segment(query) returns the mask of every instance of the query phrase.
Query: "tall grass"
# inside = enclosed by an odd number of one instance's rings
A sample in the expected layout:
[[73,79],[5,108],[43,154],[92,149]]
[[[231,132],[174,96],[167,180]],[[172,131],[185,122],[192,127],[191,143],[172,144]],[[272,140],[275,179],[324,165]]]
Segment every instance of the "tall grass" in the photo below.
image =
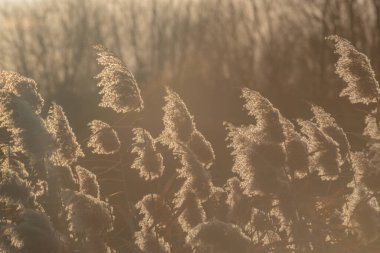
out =
[[[119,125],[128,114],[128,119],[138,118],[144,111],[143,96],[133,75],[119,58],[102,46],[95,46],[101,71],[96,77],[100,91],[100,106],[122,115],[119,121],[111,124],[97,118],[88,124],[90,132],[86,145],[77,140],[62,107],[54,103],[46,106],[38,92],[36,82],[13,72],[4,71],[0,73],[0,164],[0,252],[52,252],[97,252],[101,253],[122,252],[156,253],[161,252],[227,253],[282,252],[380,252],[380,190],[378,104],[379,86],[367,57],[358,51],[346,40],[337,36],[332,36],[327,39],[333,42],[339,58],[336,64],[336,72],[347,85],[340,95],[348,97],[351,103],[361,103],[369,106],[365,129],[360,133],[367,145],[359,151],[351,147],[345,132],[328,112],[316,105],[310,105],[313,118],[289,120],[264,97],[259,92],[244,88],[241,97],[248,115],[252,117],[252,123],[238,126],[226,122],[226,145],[230,148],[233,161],[231,172],[235,175],[225,180],[225,185],[215,185],[211,172],[216,158],[212,145],[197,127],[196,119],[177,92],[167,88],[163,107],[162,132],[156,136],[135,121],[121,129],[130,134],[120,134]],[[123,184],[114,194],[103,195],[99,184],[104,174],[93,169],[81,167],[81,161],[89,156],[114,161],[105,171],[113,171],[117,177],[112,179]],[[142,198],[137,201],[127,197],[134,189],[125,184],[128,170],[134,170],[148,190],[137,194]],[[122,195],[128,211],[112,205],[112,197]],[[115,241],[117,234],[125,236],[121,241]]]

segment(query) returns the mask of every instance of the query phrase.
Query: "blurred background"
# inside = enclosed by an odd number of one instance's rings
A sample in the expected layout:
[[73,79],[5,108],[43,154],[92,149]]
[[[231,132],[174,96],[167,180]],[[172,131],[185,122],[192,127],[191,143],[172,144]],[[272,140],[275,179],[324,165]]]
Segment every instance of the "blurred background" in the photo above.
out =
[[169,86],[179,93],[194,116],[198,128],[212,143],[218,160],[212,169],[214,183],[223,184],[232,163],[225,141],[226,132],[223,126],[224,120],[238,125],[254,121],[245,115],[240,97],[240,87],[249,87],[259,91],[265,96],[288,118],[309,117],[309,104],[314,103],[323,107],[336,118],[338,122],[348,133],[354,146],[360,144],[353,133],[360,132],[366,108],[352,107],[345,98],[339,98],[339,92],[345,83],[334,73],[334,64],[337,58],[330,43],[324,39],[328,35],[337,34],[349,40],[361,51],[368,55],[376,73],[380,74],[380,0],[149,0],[114,0],[110,1],[90,0],[83,1],[73,0],[0,0],[0,69],[16,71],[37,81],[40,90],[48,103],[53,100],[63,106],[74,130],[80,140],[88,137],[87,123],[96,118],[112,120],[122,117],[97,106],[99,98],[94,77],[99,70],[92,45],[103,44],[123,60],[135,76],[141,88],[146,107],[140,124],[157,136],[163,128],[161,121],[164,87]]

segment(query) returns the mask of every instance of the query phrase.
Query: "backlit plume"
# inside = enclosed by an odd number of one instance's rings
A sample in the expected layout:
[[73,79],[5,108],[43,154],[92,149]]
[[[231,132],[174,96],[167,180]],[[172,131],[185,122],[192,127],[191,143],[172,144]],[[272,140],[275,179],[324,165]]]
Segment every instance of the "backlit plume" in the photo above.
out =
[[164,124],[164,129],[159,138],[161,142],[173,149],[175,152],[182,153],[191,152],[205,168],[209,168],[213,163],[215,159],[214,151],[210,143],[196,127],[193,116],[190,113],[184,102],[177,93],[168,88],[167,89],[167,94],[165,98],[166,103],[163,108],[164,112],[163,122]]
[[95,78],[99,80],[98,85],[101,89],[100,93],[102,97],[100,104],[101,107],[107,107],[112,108],[115,112],[124,113],[132,111],[139,111],[143,109],[143,101],[140,94],[140,90],[134,77],[130,71],[127,68],[124,63],[111,52],[101,45],[98,45],[94,47],[97,52],[98,58],[97,57],[98,64],[102,66],[102,71]]
[[140,176],[146,180],[150,180],[155,179],[161,176],[164,168],[162,155],[156,150],[156,142],[148,131],[142,128],[133,129],[134,136],[133,140],[134,142],[134,146],[131,152],[137,154],[137,156],[134,161],[131,167],[139,171]]
[[100,154],[112,154],[118,151],[120,147],[120,141],[116,132],[110,125],[102,121],[98,120],[94,120],[88,124],[91,132],[91,136],[88,142],[88,147],[91,148],[93,153]]
[[335,43],[335,52],[340,56],[336,64],[336,73],[349,85],[341,91],[340,96],[348,96],[351,103],[360,103],[367,104],[377,102],[379,94],[379,85],[375,77],[375,74],[371,66],[370,61],[367,56],[360,52],[348,41],[336,35],[327,37],[327,38]]
[[277,109],[273,107],[272,103],[258,92],[247,88],[242,88],[242,97],[245,101],[244,108],[248,110],[248,114],[256,119],[256,126],[257,136],[260,136],[267,141],[281,142],[285,138],[282,125],[280,119],[280,113]]
[[313,105],[311,109],[314,115],[314,118],[316,122],[320,129],[321,129],[329,136],[335,141],[338,143],[340,152],[342,159],[347,157],[349,155],[350,149],[350,145],[347,138],[346,134],[342,128],[338,126],[338,125],[333,117],[328,113],[324,111],[324,109],[318,106]]
[[100,198],[100,194],[99,185],[95,174],[88,170],[80,166],[76,166],[76,172],[78,176],[79,182],[79,187],[80,192],[85,194],[90,195],[96,198]]
[[84,156],[84,155],[80,146],[65,114],[61,106],[53,103],[49,110],[47,118],[45,122],[48,130],[54,138],[55,149],[51,156],[51,161],[56,165],[68,165],[76,162],[79,158]]
[[168,145],[172,148],[179,148],[177,143],[187,143],[190,139],[192,134],[195,130],[195,126],[193,116],[191,116],[185,104],[182,100],[177,93],[168,88],[167,89],[167,94],[165,98],[166,105],[163,107],[164,113],[163,121],[164,125],[164,130],[161,135],[162,142]]
[[227,139],[230,143],[228,147],[232,148],[232,154],[234,158],[234,162],[232,170],[239,175],[246,192],[259,194],[280,192],[287,188],[287,175],[285,175],[286,155],[283,143],[285,139],[284,127],[281,121],[281,116],[279,112],[266,98],[262,97],[260,93],[244,88],[242,91],[242,97],[246,102],[244,106],[249,112],[248,114],[255,117],[256,121],[256,125],[243,125],[237,127],[229,123],[225,123],[228,132]]
[[335,179],[340,171],[340,167],[342,162],[339,148],[339,144],[329,136],[315,124],[313,122],[304,120],[298,120],[298,123],[301,127],[301,131],[305,136],[305,140],[308,145],[308,149],[311,156],[311,165],[314,171],[315,170],[319,172],[317,173],[327,180]]
[[0,71],[0,90],[5,92],[12,93],[21,98],[29,103],[29,104],[38,115],[41,111],[44,101],[40,94],[38,92],[37,87],[37,83],[33,79],[27,78],[15,72],[9,71]]
[[26,100],[11,93],[0,92],[0,127],[4,127],[11,136],[12,152],[20,152],[35,157],[42,157],[51,147],[52,140],[41,117],[37,115],[31,106]]

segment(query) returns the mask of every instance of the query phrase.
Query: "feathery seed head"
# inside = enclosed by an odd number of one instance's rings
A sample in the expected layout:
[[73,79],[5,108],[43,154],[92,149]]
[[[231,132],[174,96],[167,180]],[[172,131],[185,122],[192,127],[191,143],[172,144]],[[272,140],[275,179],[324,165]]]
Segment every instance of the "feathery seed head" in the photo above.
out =
[[336,64],[336,73],[347,83],[347,87],[342,90],[339,96],[348,96],[351,103],[360,103],[367,104],[376,102],[379,95],[379,84],[375,78],[375,74],[371,66],[370,61],[367,56],[360,52],[348,41],[336,35],[326,37],[335,43],[335,52],[340,56]]
[[297,178],[302,178],[307,174],[309,166],[309,156],[307,146],[307,144],[296,130],[292,122],[285,118],[281,116],[281,121],[283,125],[285,136],[285,140],[284,145],[286,153],[286,164],[288,168],[289,173]]
[[342,162],[339,148],[339,144],[335,141],[316,125],[310,121],[302,120],[298,120],[298,123],[301,127],[301,131],[305,136],[304,140],[305,140],[308,146],[309,153],[311,154],[310,160],[312,169],[317,170],[322,179],[331,180],[336,179],[340,169]]
[[204,136],[197,130],[192,133],[192,134],[188,143],[188,147],[195,155],[202,164],[207,168],[208,168],[212,165],[215,160],[215,155],[210,142],[206,140]]
[[91,148],[93,153],[98,154],[111,154],[116,153],[119,149],[121,144],[116,131],[108,124],[102,121],[98,120],[94,120],[88,124],[91,132],[91,136],[88,142],[88,147]]
[[274,108],[270,101],[262,96],[259,92],[251,90],[247,88],[242,88],[242,97],[245,101],[244,107],[248,110],[248,114],[255,117],[256,123],[257,131],[262,133],[265,140],[270,141],[279,142],[283,142],[285,137],[284,134],[283,127],[280,120],[280,114],[278,109]]
[[94,78],[99,79],[98,86],[102,88],[99,94],[103,95],[99,106],[104,107],[108,107],[119,113],[126,113],[132,111],[141,111],[143,108],[143,102],[140,94],[140,90],[132,73],[127,68],[124,63],[111,52],[100,44],[94,47],[98,56],[97,60],[99,65],[103,67],[102,71]]
[[35,81],[31,79],[25,77],[15,72],[9,71],[0,71],[0,90],[8,93],[12,93],[26,101],[27,101],[34,111],[38,114],[40,113],[43,106],[44,101],[40,95],[37,90],[37,85]]
[[86,194],[69,190],[63,190],[61,194],[63,203],[65,205],[68,218],[69,226],[69,230],[75,234],[79,234],[83,233],[93,235],[103,235],[112,229],[113,218],[114,220],[112,208],[105,202]]
[[85,156],[80,146],[65,114],[62,107],[54,103],[53,103],[49,110],[47,118],[45,122],[49,133],[53,136],[56,149],[52,152],[50,159],[53,164],[59,166],[66,166],[76,162],[79,158]]
[[163,121],[164,125],[164,129],[162,133],[160,138],[164,144],[168,145],[171,148],[176,148],[178,143],[186,143],[190,140],[192,133],[196,130],[195,126],[193,116],[191,116],[185,104],[177,93],[168,88],[167,89],[167,94],[165,98],[166,103],[163,108],[164,112]]
[[38,116],[27,101],[11,93],[0,92],[0,127],[5,128],[11,137],[11,144],[12,152],[20,152],[35,158],[42,157],[50,150],[52,139],[46,128],[45,124],[39,115]]
[[159,195],[155,194],[148,194],[143,197],[136,205],[136,209],[139,209],[139,213],[143,215],[143,217],[139,224],[142,230],[150,228],[153,225],[164,224],[169,221],[171,211],[168,205],[165,204],[163,199]]
[[211,192],[212,187],[210,174],[197,159],[194,155],[190,153],[185,154],[181,155],[181,164],[182,168],[178,169],[180,179],[181,178],[185,178],[186,180],[182,187],[187,188],[193,192],[196,196],[202,200],[207,199]]
[[343,158],[347,157],[349,153],[351,148],[346,135],[343,129],[337,125],[334,118],[322,108],[318,106],[314,105],[313,105],[311,109],[314,115],[314,118],[319,128],[320,128],[329,136],[335,141],[339,144],[339,148],[342,159]]
[[134,146],[131,152],[137,154],[137,156],[134,161],[131,167],[139,171],[140,176],[146,180],[152,180],[157,178],[161,176],[164,170],[163,159],[161,153],[157,152],[156,147],[156,142],[148,131],[144,129],[140,128],[135,128],[132,130],[134,134],[133,142],[134,140]]
[[94,197],[99,199],[100,197],[100,188],[97,179],[96,175],[90,171],[80,166],[76,166],[76,172],[78,176],[79,182],[80,192],[84,194],[93,196]]
[[174,203],[177,208],[183,210],[182,214],[178,217],[178,221],[183,231],[188,232],[194,227],[200,223],[204,222],[206,219],[206,215],[202,206],[201,201],[197,197],[191,190],[183,189],[183,191],[177,194],[175,200],[174,198]]

